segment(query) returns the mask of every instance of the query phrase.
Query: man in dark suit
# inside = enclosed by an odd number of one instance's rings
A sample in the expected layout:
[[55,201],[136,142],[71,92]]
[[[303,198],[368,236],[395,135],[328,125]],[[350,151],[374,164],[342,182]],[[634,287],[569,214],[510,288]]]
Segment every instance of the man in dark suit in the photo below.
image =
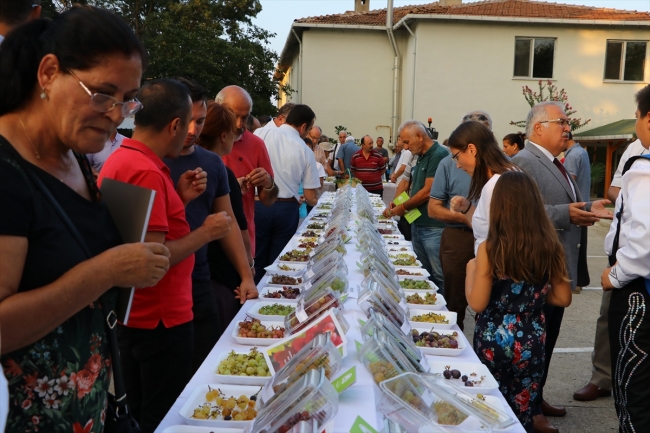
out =
[[[553,222],[565,251],[569,277],[574,290],[576,285],[581,234],[581,227],[592,225],[601,218],[612,219],[612,213],[604,209],[609,200],[602,200],[591,202],[583,202],[578,187],[556,157],[566,149],[570,125],[562,104],[557,102],[544,102],[533,107],[528,115],[526,134],[530,143],[511,160],[537,181],[544,201],[547,213]],[[553,406],[543,400],[543,388],[547,375],[552,353],[559,335],[564,309],[546,304],[544,310],[546,322],[545,371],[538,394],[534,419],[534,432],[539,433],[556,433],[560,431],[547,420],[545,416],[565,416],[567,411],[562,407]]]

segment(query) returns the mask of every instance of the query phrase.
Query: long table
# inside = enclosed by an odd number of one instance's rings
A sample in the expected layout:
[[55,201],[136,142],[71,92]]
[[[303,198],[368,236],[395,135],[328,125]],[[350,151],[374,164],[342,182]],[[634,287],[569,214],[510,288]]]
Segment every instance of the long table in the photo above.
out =
[[[351,231],[352,239],[346,246],[346,262],[349,272],[347,276],[352,293],[344,303],[344,315],[351,327],[346,335],[348,340],[346,348],[348,354],[344,359],[342,371],[345,371],[353,366],[357,366],[357,382],[340,395],[339,410],[334,421],[334,432],[348,433],[356,418],[360,415],[379,432],[383,427],[383,416],[375,410],[379,390],[370,374],[359,361],[354,340],[362,342],[358,319],[366,320],[366,316],[358,306],[355,291],[365,277],[355,263],[360,260],[361,252],[357,250],[355,233]],[[155,432],[162,433],[167,427],[185,424],[179,412],[194,389],[200,385],[217,383],[216,370],[218,357],[224,352],[249,350],[251,346],[240,345],[233,339],[232,334],[237,323],[246,317],[246,313],[258,300],[248,300],[217,343],[204,362],[182,392]],[[480,362],[471,345],[458,326],[454,325],[452,329],[458,331],[460,338],[464,340],[466,348],[460,355],[452,358],[441,356],[427,356],[437,361],[448,362]],[[505,412],[517,419],[500,392],[496,390],[490,394],[499,397]],[[517,424],[501,432],[518,433],[526,432],[520,424]],[[298,233],[305,230],[310,221],[309,215],[299,228]],[[260,283],[259,288],[265,287],[266,276]],[[351,226],[355,225],[351,218]]]

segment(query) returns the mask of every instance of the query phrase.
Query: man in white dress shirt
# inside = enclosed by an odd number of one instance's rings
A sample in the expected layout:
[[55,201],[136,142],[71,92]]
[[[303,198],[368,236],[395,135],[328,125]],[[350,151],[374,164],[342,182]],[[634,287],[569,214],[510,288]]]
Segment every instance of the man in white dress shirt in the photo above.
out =
[[286,119],[292,109],[296,105],[293,103],[285,103],[278,111],[277,117],[273,118],[262,127],[255,130],[254,134],[264,140],[269,130],[276,130],[282,125],[286,123]]
[[[274,173],[274,180],[279,189],[278,198],[271,207],[260,206],[256,201],[255,219],[257,247],[255,260],[256,284],[260,281],[265,272],[264,268],[273,262],[296,232],[299,222],[299,208],[302,201],[313,207],[317,202],[317,191],[320,187],[320,182],[315,155],[305,144],[304,139],[314,124],[315,114],[307,105],[297,104],[292,109],[286,119],[286,123],[275,129],[269,129],[264,140]],[[298,193],[302,182],[304,197]]]
[[100,172],[105,162],[111,154],[121,146],[122,142],[125,137],[119,133],[115,130],[111,137],[106,141],[105,146],[103,150],[97,153],[93,154],[88,154],[87,157],[92,167],[93,171],[96,175]]
[[10,31],[19,26],[40,17],[41,11],[40,0],[2,0],[0,3],[0,43],[2,43],[3,39]]

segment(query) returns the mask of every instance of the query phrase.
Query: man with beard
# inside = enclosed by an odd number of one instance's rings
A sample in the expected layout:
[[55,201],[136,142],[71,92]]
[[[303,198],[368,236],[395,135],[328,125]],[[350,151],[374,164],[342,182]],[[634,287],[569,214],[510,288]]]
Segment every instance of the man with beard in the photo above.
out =
[[243,194],[244,210],[247,221],[251,247],[251,251],[255,257],[255,200],[259,200],[264,206],[271,206],[275,201],[279,191],[273,179],[273,171],[267,150],[263,140],[246,130],[246,122],[252,109],[253,102],[248,92],[239,86],[232,85],[224,88],[216,95],[215,102],[228,107],[236,114],[237,135],[231,153],[223,158],[223,161],[243,183],[243,190],[248,190]]
[[[235,218],[230,201],[226,167],[218,155],[195,144],[204,126],[207,110],[207,90],[187,79],[179,78],[189,89],[192,101],[192,117],[180,156],[174,159],[165,158],[164,162],[170,168],[172,181],[176,184],[186,171],[201,166],[208,173],[206,191],[187,205],[185,209],[187,221],[192,231],[201,226],[209,214],[225,212],[233,222]],[[216,300],[211,285],[207,251],[209,246],[205,244],[195,252],[195,262],[192,274],[192,293],[194,320],[194,347],[192,361],[192,372],[195,372],[205,359],[220,337],[220,325]],[[230,231],[218,240],[238,272],[242,281],[239,290],[242,301],[257,297],[257,292],[239,228],[237,224],[230,224]]]

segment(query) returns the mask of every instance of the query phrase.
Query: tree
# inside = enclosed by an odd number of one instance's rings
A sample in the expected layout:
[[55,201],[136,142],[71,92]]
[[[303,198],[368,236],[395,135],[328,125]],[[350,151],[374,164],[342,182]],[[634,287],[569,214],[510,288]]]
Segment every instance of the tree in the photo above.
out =
[[[584,121],[580,118],[570,117],[577,112],[575,111],[568,101],[568,96],[563,88],[558,91],[556,86],[549,80],[545,83],[540,79],[538,83],[539,88],[539,92],[534,92],[527,86],[522,86],[522,92],[527,102],[531,108],[538,103],[546,101],[554,101],[561,102],[564,106],[566,114],[570,121],[571,131],[574,131],[584,126],[592,120],[588,119]],[[510,124],[521,128],[525,128],[526,124],[525,120],[521,121],[511,121]]]
[[[277,84],[271,79],[278,56],[268,48],[269,39],[275,35],[252,24],[252,20],[261,10],[260,0],[74,0],[74,3],[86,3],[114,11],[129,23],[142,41],[149,54],[149,65],[144,74],[144,80],[166,77],[184,77],[193,80],[207,88],[213,98],[222,87],[233,84],[243,87],[252,95],[254,113],[275,115],[276,109],[270,100],[278,95]],[[48,5],[47,16],[51,16],[72,6],[73,0],[43,0]]]

